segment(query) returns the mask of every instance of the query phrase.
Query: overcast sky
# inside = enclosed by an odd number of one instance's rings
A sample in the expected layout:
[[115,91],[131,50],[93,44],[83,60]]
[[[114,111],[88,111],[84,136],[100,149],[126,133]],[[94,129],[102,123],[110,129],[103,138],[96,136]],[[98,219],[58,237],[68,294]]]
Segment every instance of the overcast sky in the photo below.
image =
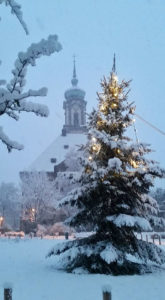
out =
[[[48,97],[33,99],[48,105],[51,115],[47,118],[41,118],[28,113],[21,114],[18,122],[6,117],[1,117],[0,124],[12,139],[24,144],[25,148],[22,152],[14,150],[10,154],[4,145],[0,144],[0,182],[19,181],[19,171],[26,169],[49,144],[60,134],[64,121],[63,103],[65,90],[71,86],[70,80],[72,76],[73,60],[73,54],[76,54],[76,61],[79,86],[86,91],[87,109],[89,113],[97,104],[96,92],[100,90],[100,80],[105,76],[109,75],[112,65],[113,53],[116,52],[117,64],[117,70],[119,79],[133,80],[131,86],[130,101],[135,101],[138,114],[161,129],[165,131],[165,94],[164,90],[165,84],[165,0],[159,0],[70,0],[17,0],[22,6],[25,21],[31,34],[26,36],[16,17],[11,15],[8,7],[0,5],[0,15],[2,19],[0,23],[0,58],[2,62],[0,69],[1,79],[11,80],[11,73],[18,51],[24,51],[33,42],[38,42],[41,38],[45,38],[50,34],[57,34],[64,49],[60,53],[39,59],[36,67],[29,67],[28,71],[26,88],[37,89],[44,86],[48,87]],[[140,140],[151,144],[154,151],[152,157],[161,163],[161,166],[165,167],[165,137],[137,119],[135,123],[138,131],[138,136]],[[158,183],[158,186],[165,188],[165,179]]]

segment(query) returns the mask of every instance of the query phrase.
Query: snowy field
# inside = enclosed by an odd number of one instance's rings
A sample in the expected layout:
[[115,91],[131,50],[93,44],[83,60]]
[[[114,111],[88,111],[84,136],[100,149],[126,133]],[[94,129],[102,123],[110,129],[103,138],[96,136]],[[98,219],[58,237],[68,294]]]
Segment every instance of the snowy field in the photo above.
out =
[[165,291],[164,287],[165,279],[165,271],[161,271],[154,274],[139,276],[120,276],[116,277],[104,275],[75,275],[56,270],[53,266],[55,259],[54,257],[46,259],[44,258],[48,252],[56,243],[60,243],[60,240],[38,239],[36,238],[31,240],[27,239],[14,239],[0,238],[0,299],[3,299],[3,286],[7,283],[11,284],[13,288],[13,300],[102,300],[102,286],[109,284],[112,289],[112,300],[165,300]]

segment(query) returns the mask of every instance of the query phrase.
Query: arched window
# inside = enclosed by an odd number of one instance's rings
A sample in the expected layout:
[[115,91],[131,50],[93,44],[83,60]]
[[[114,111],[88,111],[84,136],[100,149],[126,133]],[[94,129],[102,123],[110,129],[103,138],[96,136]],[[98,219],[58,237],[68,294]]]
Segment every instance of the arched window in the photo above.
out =
[[79,117],[77,112],[74,112],[74,125],[75,127],[79,126]]

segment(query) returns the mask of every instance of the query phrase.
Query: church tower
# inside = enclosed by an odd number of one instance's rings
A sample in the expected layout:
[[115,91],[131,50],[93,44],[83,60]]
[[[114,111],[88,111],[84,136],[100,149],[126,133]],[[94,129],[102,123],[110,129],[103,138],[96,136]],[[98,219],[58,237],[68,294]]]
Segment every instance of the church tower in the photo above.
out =
[[46,172],[50,178],[55,178],[57,172],[66,170],[65,162],[66,156],[68,152],[74,149],[78,149],[78,145],[85,145],[87,141],[86,112],[86,106],[87,102],[85,100],[85,91],[78,87],[78,81],[76,73],[75,57],[74,59],[73,64],[73,76],[71,82],[72,85],[70,89],[66,90],[64,95],[66,100],[63,102],[63,106],[65,114],[65,122],[62,130],[62,134],[55,139],[38,157],[31,165],[28,169],[28,171],[22,172],[20,174],[21,179],[23,180],[23,176],[29,173],[34,171],[41,172]]
[[65,111],[65,123],[62,130],[62,135],[64,136],[68,133],[81,133],[86,132],[86,106],[85,95],[85,91],[79,88],[78,87],[78,81],[76,73],[75,58],[74,56],[73,67],[73,77],[71,81],[72,87],[65,92],[64,97],[65,95],[65,100],[63,103],[63,107]]

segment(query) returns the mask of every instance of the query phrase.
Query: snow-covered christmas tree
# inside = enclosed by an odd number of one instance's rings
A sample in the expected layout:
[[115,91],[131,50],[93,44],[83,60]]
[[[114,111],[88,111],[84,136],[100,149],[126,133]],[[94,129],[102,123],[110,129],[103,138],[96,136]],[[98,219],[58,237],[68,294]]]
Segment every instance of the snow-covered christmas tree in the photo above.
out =
[[93,273],[116,274],[139,274],[151,271],[165,262],[165,252],[158,247],[150,243],[137,239],[135,232],[139,232],[152,230],[149,220],[149,216],[156,211],[155,201],[148,194],[149,190],[153,185],[153,181],[155,177],[161,178],[165,175],[165,171],[160,168],[157,163],[152,160],[146,159],[145,155],[151,152],[149,145],[137,142],[133,144],[129,137],[125,136],[126,129],[133,125],[134,121],[135,106],[127,101],[130,83],[123,80],[120,84],[116,75],[115,64],[115,58],[110,78],[104,79],[101,83],[103,92],[98,94],[99,105],[97,111],[93,111],[89,119],[88,141],[84,149],[85,157],[82,163],[83,167],[82,173],[79,181],[80,186],[73,191],[63,202],[69,202],[79,208],[78,212],[70,221],[70,226],[77,226],[87,224],[93,224],[93,228],[95,232],[92,236],[78,240],[68,242],[61,244],[50,251],[49,255],[60,255],[61,264],[60,267],[70,272],[84,269],[89,272]]

